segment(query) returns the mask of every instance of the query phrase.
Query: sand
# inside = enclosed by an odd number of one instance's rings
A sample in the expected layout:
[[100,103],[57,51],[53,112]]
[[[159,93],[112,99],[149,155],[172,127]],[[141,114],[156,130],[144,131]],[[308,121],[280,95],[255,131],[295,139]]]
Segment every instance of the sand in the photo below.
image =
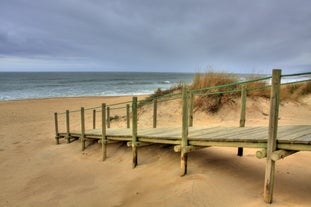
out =
[[[60,145],[55,145],[53,112],[59,111],[79,109],[80,106],[88,107],[97,106],[103,102],[112,103],[131,100],[131,97],[89,97],[85,98],[64,98],[12,101],[0,101],[0,184],[1,188],[0,197],[0,206],[125,206],[266,206],[271,206],[263,202],[263,194],[265,159],[260,160],[255,157],[256,149],[244,149],[244,157],[237,157],[235,148],[223,148],[213,147],[193,152],[189,156],[188,176],[179,177],[180,153],[175,153],[172,148],[165,145],[156,145],[140,148],[138,158],[139,166],[135,169],[131,169],[131,148],[119,143],[108,145],[108,157],[105,162],[101,162],[101,144],[90,144],[85,151],[81,153],[81,145],[78,140],[67,145],[63,139]],[[277,162],[274,198],[273,206],[311,206],[311,152],[300,152]],[[311,96],[299,103],[284,102],[280,109],[280,124],[311,124]],[[218,114],[211,115],[201,112],[195,113],[194,125],[227,125],[238,126],[239,118],[239,103],[224,107]],[[262,99],[248,101],[247,108],[247,120],[246,125],[268,125],[269,101]],[[159,127],[176,125],[180,124],[180,110],[177,101],[160,106]],[[140,127],[149,127],[153,124],[150,119],[151,115],[146,107],[140,113]],[[79,120],[72,120],[73,128],[79,128]],[[124,123],[112,123],[112,127],[124,126]],[[123,110],[115,110],[112,115],[123,112]]]

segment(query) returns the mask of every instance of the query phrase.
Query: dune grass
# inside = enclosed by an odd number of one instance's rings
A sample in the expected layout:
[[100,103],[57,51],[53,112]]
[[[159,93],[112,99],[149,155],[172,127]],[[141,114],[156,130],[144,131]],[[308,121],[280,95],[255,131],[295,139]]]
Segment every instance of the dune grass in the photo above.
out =
[[[225,104],[234,104],[239,96],[240,98],[240,92],[224,93],[219,93],[217,92],[233,91],[237,91],[241,90],[242,85],[234,85],[221,88],[213,88],[208,90],[204,90],[195,92],[196,95],[194,101],[194,109],[197,110],[215,113]],[[192,83],[188,86],[190,90],[195,90],[204,89],[216,86],[220,86],[238,82],[241,81],[241,77],[236,74],[232,74],[223,72],[215,72],[211,71],[203,74],[201,73],[195,73]],[[307,82],[292,84],[281,85],[281,101],[287,100],[298,101],[302,97],[306,95],[311,93],[311,81],[307,81]],[[247,96],[253,98],[257,97],[270,98],[270,87],[268,87],[269,83],[268,81],[263,80],[244,84],[247,88]],[[181,83],[168,90],[163,90],[159,89],[153,94],[148,98],[156,98],[165,95],[173,93],[180,92],[182,87]],[[251,75],[246,78],[246,80],[251,80],[256,79],[264,77],[260,75]],[[218,94],[212,94],[216,92]]]

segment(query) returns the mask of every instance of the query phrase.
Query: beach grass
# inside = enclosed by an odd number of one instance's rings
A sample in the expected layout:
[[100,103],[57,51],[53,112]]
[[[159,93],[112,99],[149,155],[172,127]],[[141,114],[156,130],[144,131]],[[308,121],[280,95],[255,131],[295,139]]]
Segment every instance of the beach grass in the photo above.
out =
[[[197,90],[209,88],[216,86],[229,85],[229,86],[218,88],[213,88],[208,90],[204,90],[196,92],[196,96],[194,100],[194,109],[197,110],[215,113],[225,104],[235,104],[238,97],[240,97],[240,92],[222,93],[218,92],[233,91],[237,91],[241,90],[242,85],[230,85],[231,83],[235,83],[240,81],[240,77],[236,74],[221,72],[209,71],[205,73],[197,73],[194,75],[192,83],[187,86],[191,90]],[[306,82],[282,85],[281,88],[281,101],[289,100],[292,101],[299,101],[300,98],[306,95],[311,93],[311,81]],[[258,97],[269,98],[270,96],[270,91],[269,82],[265,80],[261,80],[254,82],[249,82],[244,84],[248,90],[247,91],[247,96],[250,98],[254,98]],[[177,92],[181,92],[182,83],[180,83],[167,90],[158,89],[145,100],[152,100],[159,97]],[[259,79],[265,77],[262,75],[251,75],[246,77],[246,80],[250,80]]]

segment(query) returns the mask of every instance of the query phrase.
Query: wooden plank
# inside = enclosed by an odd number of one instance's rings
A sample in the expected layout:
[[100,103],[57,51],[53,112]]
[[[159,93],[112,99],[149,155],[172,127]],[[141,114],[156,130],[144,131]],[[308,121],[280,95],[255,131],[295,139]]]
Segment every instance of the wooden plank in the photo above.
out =
[[93,129],[96,129],[96,109],[94,109],[93,112],[93,120],[92,118],[93,122]]
[[301,144],[278,144],[277,147],[279,149],[289,150],[304,151],[311,151],[311,145]]
[[56,144],[59,144],[59,136],[58,121],[58,115],[55,111],[54,115],[55,129],[55,134]]
[[163,139],[158,139],[146,137],[141,137],[137,139],[139,140],[137,141],[144,142],[158,143],[161,144],[171,144],[173,145],[180,144],[180,141],[178,140],[173,140],[165,139],[161,138]]
[[110,142],[110,140],[113,141],[131,141],[132,139],[132,137],[111,137],[108,135],[107,134],[107,138]]
[[[260,143],[266,143],[267,141],[268,127],[246,127],[242,128],[236,127],[190,127],[189,130],[188,140],[194,141],[198,141],[231,142],[237,142]],[[181,132],[182,132],[180,127],[176,127],[172,128],[154,128],[138,129],[137,137],[142,138],[159,139],[163,139],[175,141],[181,140]],[[278,139],[278,144],[311,144],[311,135],[304,133],[309,133],[311,126],[281,126],[279,131],[284,134],[291,134],[291,130],[295,131],[295,134],[291,135],[290,140]],[[132,137],[132,133],[131,129],[123,128],[112,128],[106,129],[107,136],[113,137],[130,138]],[[101,129],[93,129],[85,131],[85,137],[97,139],[102,137],[102,133]],[[81,132],[76,132],[74,131],[69,134],[72,138],[81,136]],[[68,133],[59,133],[59,137],[66,137]]]
[[183,86],[182,97],[182,131],[181,148],[182,146],[181,155],[181,171],[180,175],[183,176],[187,174],[187,167],[188,153],[184,150],[188,144],[188,120],[188,109],[189,93],[187,89],[186,85]]
[[240,142],[224,142],[206,141],[190,141],[189,139],[189,145],[202,146],[209,146],[226,147],[236,147],[253,148],[266,148],[267,144],[265,143],[258,143]]
[[102,160],[104,161],[106,159],[107,155],[107,139],[106,135],[107,133],[106,126],[107,128],[106,123],[106,105],[107,104],[103,103],[101,109],[102,107],[102,114],[101,118],[102,124],[101,135],[102,151]]
[[133,97],[132,102],[132,144],[132,149],[133,159],[132,166],[134,169],[137,165],[137,149],[136,142],[138,141],[137,138],[137,121],[138,123],[137,114],[137,97]]
[[189,109],[189,121],[188,119],[189,123],[189,127],[192,127],[193,126],[193,122],[194,116],[193,118],[194,110],[194,97],[192,92],[189,92],[189,107],[188,105]]
[[[242,86],[241,95],[241,102],[240,119],[240,127],[245,127],[246,115],[246,98],[247,94],[246,87],[245,85]],[[237,155],[239,156],[243,156],[243,148],[239,147],[238,150]]]
[[311,126],[307,126],[301,125],[303,126],[286,126],[280,127],[279,131],[278,132],[278,140],[291,140],[299,138],[299,137],[304,135],[311,134]]
[[154,99],[153,104],[153,128],[157,128],[157,99]]
[[85,124],[84,111],[84,107],[81,107],[81,137],[80,137],[82,145],[82,151],[86,150],[85,149],[85,141],[86,143],[85,135]]
[[128,103],[126,106],[126,118],[127,122],[126,120],[127,124],[127,128],[130,128],[130,106]]
[[106,107],[107,113],[107,121],[106,122],[107,128],[110,128],[110,107]]
[[274,182],[275,170],[275,161],[271,159],[271,157],[272,153],[276,150],[277,144],[278,121],[279,115],[280,90],[281,76],[281,70],[274,69],[272,73],[271,91],[270,98],[270,106],[269,129],[269,134],[267,146],[267,154],[265,174],[264,193],[264,201],[267,203],[272,203],[273,197]]
[[241,95],[241,102],[240,117],[240,127],[245,127],[246,115],[246,99],[247,93],[245,85],[242,86]]
[[67,143],[70,143],[70,121],[69,114],[69,110],[66,110],[66,129],[67,133],[66,140],[67,138]]

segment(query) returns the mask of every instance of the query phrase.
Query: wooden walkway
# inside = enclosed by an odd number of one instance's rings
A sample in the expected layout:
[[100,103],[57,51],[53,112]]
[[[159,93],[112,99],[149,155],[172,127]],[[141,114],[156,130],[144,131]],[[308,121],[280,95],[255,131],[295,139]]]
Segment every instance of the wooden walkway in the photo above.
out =
[[[66,112],[66,132],[58,132],[58,114],[55,112],[55,132],[56,143],[59,144],[59,139],[65,138],[69,144],[71,139],[80,139],[82,144],[82,150],[85,150],[87,140],[96,140],[102,144],[102,157],[105,161],[107,154],[107,144],[114,142],[127,142],[127,145],[132,147],[132,159],[133,169],[137,164],[137,155],[138,147],[156,143],[174,145],[174,151],[180,152],[181,176],[187,175],[187,159],[190,152],[206,147],[216,146],[227,147],[237,147],[239,156],[243,156],[243,148],[260,148],[256,153],[256,157],[260,159],[266,158],[266,164],[264,186],[264,201],[268,203],[272,203],[276,160],[284,158],[299,151],[311,151],[311,125],[302,125],[278,126],[280,97],[281,74],[281,70],[273,70],[271,84],[270,103],[269,126],[251,127],[245,127],[246,89],[242,86],[241,93],[241,106],[240,127],[193,127],[193,96],[185,86],[182,92],[182,126],[173,128],[156,128],[156,107],[157,99],[154,100],[154,105],[153,128],[138,128],[137,106],[137,97],[133,97],[131,108],[131,128],[129,128],[129,104],[127,104],[127,128],[110,128],[110,122],[109,107],[106,108],[106,104],[102,104],[101,109],[102,114],[101,129],[85,130],[84,107],[81,108],[81,131],[70,131],[69,114],[68,109]],[[95,118],[93,118],[93,128],[95,128]]]
[[[198,146],[214,146],[233,147],[256,148],[266,148],[267,146],[268,127],[222,127],[189,127],[189,133],[188,135],[189,145]],[[278,131],[277,148],[285,150],[311,151],[311,125],[292,125],[290,126],[279,126]],[[165,144],[180,145],[181,141],[182,128],[178,127],[173,128],[152,128],[138,129],[137,136],[138,142],[155,143]],[[126,128],[122,129],[118,128],[110,128],[106,130],[106,136],[108,141],[132,141],[132,130]],[[93,139],[102,140],[102,129],[85,130],[85,139]],[[81,138],[81,132],[70,132],[70,138]],[[68,133],[59,133],[59,138],[65,138]]]

